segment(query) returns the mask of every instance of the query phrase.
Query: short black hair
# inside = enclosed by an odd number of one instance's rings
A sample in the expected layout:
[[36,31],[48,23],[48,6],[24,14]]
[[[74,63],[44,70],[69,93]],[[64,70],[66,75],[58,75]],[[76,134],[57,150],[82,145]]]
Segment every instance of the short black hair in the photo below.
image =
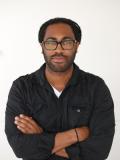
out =
[[75,36],[76,42],[77,40],[80,44],[81,41],[81,37],[82,35],[80,26],[78,24],[72,20],[67,18],[55,17],[57,18],[50,19],[41,25],[40,30],[39,28],[38,39],[39,43],[42,43],[43,40],[45,35],[46,30],[49,25],[60,23],[64,23],[69,25],[72,29]]

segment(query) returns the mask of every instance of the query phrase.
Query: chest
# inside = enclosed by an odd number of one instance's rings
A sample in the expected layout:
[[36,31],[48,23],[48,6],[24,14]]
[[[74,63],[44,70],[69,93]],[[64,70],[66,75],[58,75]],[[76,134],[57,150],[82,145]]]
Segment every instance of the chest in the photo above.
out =
[[54,93],[55,92],[49,92],[46,90],[42,90],[36,89],[38,90],[33,90],[31,98],[32,100],[28,107],[29,107],[31,114],[31,115],[42,127],[48,131],[56,132],[57,131],[62,131],[70,129],[75,127],[79,127],[85,125],[89,125],[89,121],[92,110],[92,108],[91,104],[89,100],[89,96],[88,91],[86,94],[82,92],[77,88],[76,90],[74,89],[70,89],[62,92],[62,93],[58,99]]

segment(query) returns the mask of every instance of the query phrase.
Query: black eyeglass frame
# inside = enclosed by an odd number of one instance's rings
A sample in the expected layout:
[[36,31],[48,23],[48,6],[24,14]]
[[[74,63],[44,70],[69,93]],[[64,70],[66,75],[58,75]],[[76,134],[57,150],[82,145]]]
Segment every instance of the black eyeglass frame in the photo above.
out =
[[[65,40],[59,41],[52,40],[51,42],[56,42],[56,47],[54,49],[50,49],[46,48],[45,43],[50,41],[42,41],[41,45],[42,44],[43,44],[47,51],[48,50],[56,50],[58,46],[59,43],[61,47],[63,50],[72,50],[74,46],[75,43],[76,45],[77,41],[76,40],[70,39],[69,40]],[[62,42],[64,42],[65,41],[72,41],[73,43],[73,47],[70,49],[64,49],[63,45],[62,47]]]

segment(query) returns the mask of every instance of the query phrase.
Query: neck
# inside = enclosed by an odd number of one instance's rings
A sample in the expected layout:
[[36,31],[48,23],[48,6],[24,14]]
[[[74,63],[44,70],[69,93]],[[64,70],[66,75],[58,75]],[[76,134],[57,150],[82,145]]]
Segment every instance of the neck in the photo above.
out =
[[45,75],[49,83],[57,89],[57,90],[62,91],[65,87],[70,78],[71,78],[73,70],[73,65],[67,70],[64,72],[55,72],[51,70],[50,71],[50,67],[49,69],[47,65],[46,64]]

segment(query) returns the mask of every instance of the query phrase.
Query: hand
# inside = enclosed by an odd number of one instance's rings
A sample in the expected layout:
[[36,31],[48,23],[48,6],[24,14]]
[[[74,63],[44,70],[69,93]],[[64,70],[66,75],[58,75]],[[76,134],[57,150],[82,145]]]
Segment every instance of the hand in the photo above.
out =
[[58,157],[59,156],[66,158],[70,158],[69,157],[66,151],[64,150],[66,149],[63,149],[55,153]]
[[43,129],[31,118],[33,117],[29,117],[22,114],[20,114],[20,115],[15,117],[15,121],[14,122],[19,130],[23,133],[26,134],[39,134],[43,132]]
[[90,129],[87,127],[79,127],[81,128],[76,128],[77,133],[78,135],[79,141],[83,141],[87,139],[89,137],[90,133]]

